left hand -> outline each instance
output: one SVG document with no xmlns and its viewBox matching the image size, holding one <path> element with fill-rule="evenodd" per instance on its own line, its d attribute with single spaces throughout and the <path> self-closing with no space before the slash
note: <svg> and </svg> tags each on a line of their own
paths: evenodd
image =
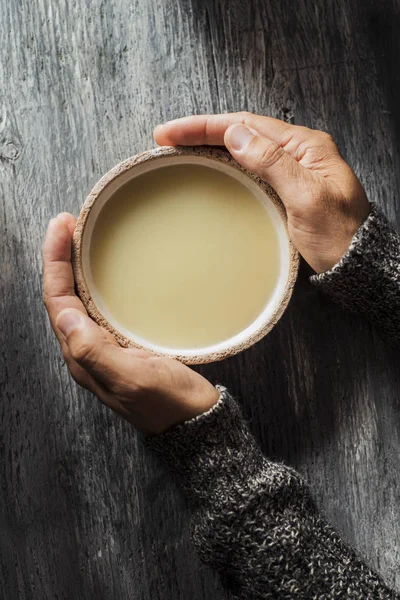
<svg viewBox="0 0 400 600">
<path fill-rule="evenodd" d="M 121 415 L 138 429 L 147 434 L 157 434 L 205 412 L 218 401 L 219 393 L 205 378 L 179 362 L 165 357 L 160 357 L 138 349 L 120 347 L 112 335 L 89 318 L 82 303 L 75 293 L 71 257 L 72 238 L 76 222 L 73 216 L 67 213 L 63 213 L 50 221 L 43 249 L 44 275 L 44 302 L 54 331 L 60 343 L 66 363 L 72 376 L 78 384 L 94 393 L 103 403 Z"/>
</svg>

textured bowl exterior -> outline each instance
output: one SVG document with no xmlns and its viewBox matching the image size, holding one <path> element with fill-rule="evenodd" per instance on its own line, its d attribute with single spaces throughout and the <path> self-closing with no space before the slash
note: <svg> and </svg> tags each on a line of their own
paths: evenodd
<svg viewBox="0 0 400 600">
<path fill-rule="evenodd" d="M 98 308 L 91 295 L 83 273 L 82 249 L 83 236 L 90 212 L 100 194 L 115 178 L 145 162 L 153 162 L 156 169 L 158 159 L 170 156 L 196 156 L 231 165 L 251 178 L 264 192 L 277 209 L 285 225 L 287 221 L 284 206 L 275 191 L 265 182 L 239 165 L 228 152 L 222 149 L 204 146 L 195 147 L 162 147 L 147 151 L 132 157 L 118 164 L 102 177 L 89 193 L 83 206 L 77 222 L 73 238 L 72 261 L 77 292 L 91 318 L 101 326 L 112 334 L 122 347 L 134 347 L 153 352 L 152 350 L 129 339 L 111 325 Z M 299 262 L 299 254 L 289 239 L 290 249 L 290 261 L 289 274 L 281 302 L 270 319 L 250 336 L 222 351 L 190 356 L 175 354 L 163 354 L 187 364 L 202 364 L 222 360 L 238 353 L 248 348 L 263 338 L 273 328 L 280 318 L 288 305 L 297 277 Z"/>
</svg>

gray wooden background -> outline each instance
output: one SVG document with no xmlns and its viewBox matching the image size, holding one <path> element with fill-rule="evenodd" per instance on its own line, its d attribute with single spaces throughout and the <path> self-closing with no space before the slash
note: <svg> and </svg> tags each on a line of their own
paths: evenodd
<svg viewBox="0 0 400 600">
<path fill-rule="evenodd" d="M 0 0 L 0 524 L 0 596 L 7 600 L 128 600 L 222 599 L 219 579 L 200 564 L 188 545 L 186 505 L 171 481 L 128 426 L 70 380 L 41 304 L 41 245 L 49 217 L 65 209 L 77 215 L 85 196 L 97 179 L 118 161 L 152 146 L 152 128 L 161 121 L 186 114 L 244 109 L 331 131 L 372 198 L 382 205 L 391 219 L 400 224 L 399 0 L 113 0 Z M 371 326 L 345 313 L 309 285 L 307 268 L 303 266 L 292 303 L 278 327 L 260 344 L 236 358 L 200 369 L 214 382 L 223 382 L 242 399 L 245 411 L 266 452 L 297 467 L 311 482 L 317 501 L 333 525 L 380 571 L 389 583 L 400 588 L 399 454 L 400 450 L 400 356 L 385 345 Z"/>
</svg>

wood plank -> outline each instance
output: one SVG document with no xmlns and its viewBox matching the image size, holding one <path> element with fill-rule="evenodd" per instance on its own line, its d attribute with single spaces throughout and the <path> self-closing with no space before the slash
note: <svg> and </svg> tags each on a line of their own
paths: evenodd
<svg viewBox="0 0 400 600">
<path fill-rule="evenodd" d="M 90 395 L 77 388 L 67 374 L 41 304 L 40 250 L 48 219 L 63 209 L 77 214 L 85 196 L 97 179 L 119 160 L 152 146 L 152 128 L 160 121 L 185 114 L 246 109 L 330 131 L 370 194 L 400 226 L 399 118 L 397 109 L 400 81 L 398 72 L 400 3 L 396 0 L 379 3 L 368 0 L 310 2 L 282 0 L 205 0 L 118 0 L 83 2 L 20 1 L 0 3 L 0 387 L 0 469 L 1 517 L 0 568 L 4 598 L 149 600 L 223 598 L 217 576 L 202 567 L 188 546 L 187 508 L 178 491 L 129 426 L 103 408 Z M 238 357 L 199 369 L 213 381 L 226 384 L 240 399 L 265 452 L 286 461 L 306 475 L 326 516 L 394 586 L 400 589 L 399 519 L 400 382 L 397 353 L 388 348 L 371 326 L 343 312 L 308 284 L 308 269 L 303 266 L 291 306 L 275 330 L 260 344 Z"/>
</svg>

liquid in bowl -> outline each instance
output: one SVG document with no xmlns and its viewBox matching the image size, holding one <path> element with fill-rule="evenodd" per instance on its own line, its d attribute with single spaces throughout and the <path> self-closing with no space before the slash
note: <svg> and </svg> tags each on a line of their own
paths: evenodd
<svg viewBox="0 0 400 600">
<path fill-rule="evenodd" d="M 251 191 L 238 180 L 216 169 L 196 164 L 179 164 L 160 168 L 133 178 L 118 189 L 98 214 L 92 233 L 90 247 L 90 266 L 95 298 L 101 309 L 116 326 L 156 346 L 177 350 L 186 348 L 197 349 L 212 346 L 237 335 L 255 321 L 271 298 L 278 282 L 280 267 L 279 239 L 271 216 Z"/>
</svg>

